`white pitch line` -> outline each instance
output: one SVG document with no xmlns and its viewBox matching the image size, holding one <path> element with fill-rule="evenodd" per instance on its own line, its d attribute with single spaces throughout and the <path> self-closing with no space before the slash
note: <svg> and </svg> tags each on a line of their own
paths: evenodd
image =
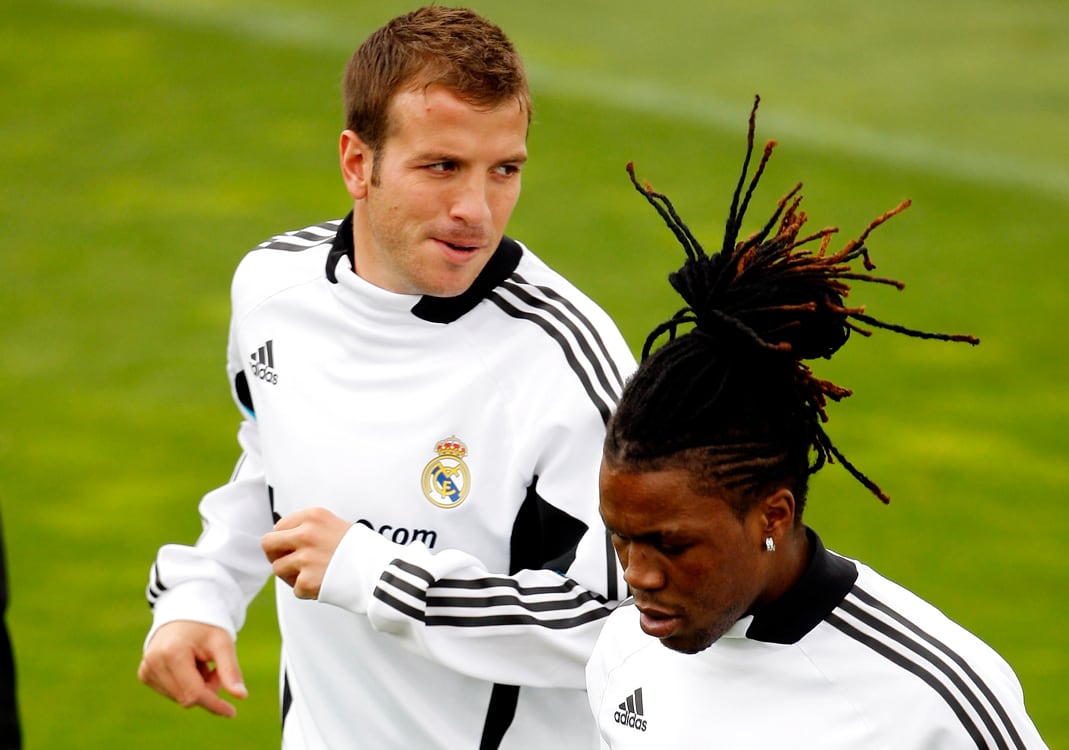
<svg viewBox="0 0 1069 750">
<path fill-rule="evenodd" d="M 1069 200 L 1069 171 L 1056 164 L 1041 164 L 1003 154 L 983 153 L 909 135 L 867 128 L 782 111 L 762 113 L 762 130 L 781 140 L 787 138 L 800 145 L 879 164 L 991 186 L 1025 189 L 1050 198 Z M 527 60 L 528 75 L 535 93 L 578 99 L 633 113 L 669 117 L 726 132 L 737 132 L 751 105 L 721 98 L 708 92 L 691 92 L 654 80 L 599 75 L 586 70 L 561 68 Z M 209 0 L 59 0 L 68 5 L 114 9 L 288 47 L 311 51 L 334 50 L 348 56 L 354 43 L 371 30 L 340 26 L 314 14 L 262 6 L 255 12 L 222 8 Z"/>
<path fill-rule="evenodd" d="M 761 130 L 770 137 L 867 161 L 929 174 L 996 186 L 1007 186 L 1033 190 L 1049 196 L 1069 199 L 1069 173 L 1051 165 L 1042 165 L 1000 154 L 985 154 L 906 135 L 781 111 L 761 111 Z M 706 93 L 698 93 L 668 86 L 656 80 L 621 79 L 574 70 L 567 71 L 528 64 L 532 87 L 641 114 L 663 116 L 737 133 L 753 102 L 732 101 Z"/>
</svg>

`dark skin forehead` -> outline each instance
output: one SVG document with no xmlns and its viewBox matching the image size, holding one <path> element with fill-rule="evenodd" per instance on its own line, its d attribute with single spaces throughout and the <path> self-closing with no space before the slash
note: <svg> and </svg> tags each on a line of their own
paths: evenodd
<svg viewBox="0 0 1069 750">
<path fill-rule="evenodd" d="M 609 530 L 622 536 L 642 541 L 674 536 L 704 534 L 709 525 L 711 516 L 719 515 L 718 511 L 729 508 L 724 501 L 713 495 L 695 495 L 691 474 L 680 468 L 651 471 L 632 471 L 625 468 L 613 468 L 606 465 L 602 470 L 602 485 L 610 478 L 626 487 L 629 503 L 624 506 L 608 501 L 604 493 L 600 507 L 603 520 Z"/>
</svg>

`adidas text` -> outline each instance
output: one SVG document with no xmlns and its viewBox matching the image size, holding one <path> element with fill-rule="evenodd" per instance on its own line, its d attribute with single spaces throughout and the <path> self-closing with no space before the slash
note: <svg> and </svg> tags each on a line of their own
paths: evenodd
<svg viewBox="0 0 1069 750">
<path fill-rule="evenodd" d="M 274 384 L 278 384 L 278 374 L 269 368 L 263 365 L 254 365 L 252 368 L 252 372 L 254 376 L 267 383 Z"/>
<path fill-rule="evenodd" d="M 633 713 L 628 713 L 624 711 L 616 711 L 614 715 L 614 720 L 619 724 L 645 732 L 647 728 L 647 720 Z"/>
<path fill-rule="evenodd" d="M 619 704 L 618 709 L 614 714 L 614 720 L 621 725 L 643 732 L 647 730 L 647 722 L 644 717 L 643 696 L 643 691 L 641 687 Z"/>
<path fill-rule="evenodd" d="M 274 368 L 273 340 L 268 340 L 250 355 L 250 366 L 252 375 L 266 383 L 274 385 L 278 383 L 278 376 Z"/>
</svg>

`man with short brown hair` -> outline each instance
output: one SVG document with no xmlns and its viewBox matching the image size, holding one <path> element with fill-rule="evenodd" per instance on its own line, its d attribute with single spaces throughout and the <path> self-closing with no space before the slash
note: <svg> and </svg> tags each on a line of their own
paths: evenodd
<svg viewBox="0 0 1069 750">
<path fill-rule="evenodd" d="M 230 716 L 235 709 L 218 691 L 245 698 L 233 642 L 248 604 L 273 572 L 282 642 L 283 748 L 594 748 L 598 744 L 583 694 L 584 666 L 602 622 L 623 594 L 623 584 L 597 512 L 597 468 L 605 426 L 634 359 L 608 315 L 504 231 L 519 195 L 531 106 L 521 61 L 500 29 L 471 11 L 435 6 L 401 16 L 374 33 L 355 54 L 346 75 L 347 126 L 339 142 L 341 171 L 354 208 L 346 218 L 275 236 L 244 258 L 234 277 L 228 367 L 235 400 L 244 416 L 238 436 L 244 453 L 230 483 L 204 496 L 200 509 L 205 529 L 196 545 L 162 547 L 148 583 L 154 618 L 138 676 L 176 702 Z"/>
</svg>

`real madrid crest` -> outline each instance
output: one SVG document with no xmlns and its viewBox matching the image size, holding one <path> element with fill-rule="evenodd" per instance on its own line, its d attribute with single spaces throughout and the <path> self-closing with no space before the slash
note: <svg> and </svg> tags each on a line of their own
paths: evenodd
<svg viewBox="0 0 1069 750">
<path fill-rule="evenodd" d="M 427 463 L 422 474 L 422 487 L 425 497 L 436 506 L 444 508 L 453 508 L 459 505 L 466 499 L 470 486 L 470 472 L 463 460 L 467 453 L 467 447 L 455 435 L 439 441 L 435 447 L 436 456 Z"/>
</svg>

